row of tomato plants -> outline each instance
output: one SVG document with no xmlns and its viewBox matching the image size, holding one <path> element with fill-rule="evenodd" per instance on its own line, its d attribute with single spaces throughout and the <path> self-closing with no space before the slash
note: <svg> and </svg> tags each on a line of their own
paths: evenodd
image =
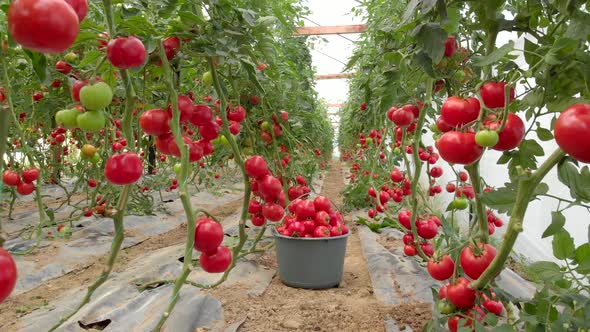
<svg viewBox="0 0 590 332">
<path fill-rule="evenodd" d="M 292 32 L 306 8 L 290 1 L 253 1 L 153 2 L 124 4 L 103 0 L 101 6 L 90 6 L 86 0 L 16 0 L 3 7 L 7 25 L 2 27 L 2 72 L 0 150 L 2 156 L 3 190 L 11 196 L 10 210 L 19 195 L 34 194 L 40 218 L 33 232 L 39 243 L 54 225 L 65 235 L 71 230 L 63 226 L 64 220 L 55 220 L 55 212 L 65 204 L 75 207 L 69 222 L 96 212 L 113 218 L 115 234 L 105 268 L 76 309 L 59 320 L 50 330 L 57 329 L 91 300 L 93 294 L 109 277 L 124 239 L 124 216 L 129 213 L 151 213 L 154 208 L 153 190 L 177 191 L 184 208 L 187 222 L 186 246 L 182 271 L 176 279 L 164 282 L 174 283 L 170 304 L 154 330 L 163 326 L 177 302 L 179 292 L 193 267 L 193 249 L 200 251 L 200 266 L 208 272 L 223 273 L 218 281 L 207 285 L 190 284 L 204 288 L 215 287 L 227 279 L 238 258 L 269 247 L 257 247 L 266 229 L 266 221 L 281 221 L 288 202 L 308 195 L 311 190 L 307 184 L 325 164 L 331 153 L 332 131 L 325 110 L 313 90 L 313 71 L 305 37 L 292 37 Z M 222 245 L 224 235 L 222 225 L 209 212 L 193 209 L 190 199 L 189 185 L 237 172 L 243 179 L 244 196 L 237 243 L 231 249 Z M 17 274 L 10 254 L 2 249 L 3 278 L 0 303 L 11 293 Z M 43 201 L 43 183 L 56 184 L 67 193 L 66 202 L 52 209 Z M 253 237 L 245 232 L 248 219 L 258 227 Z M 329 218 L 341 220 L 331 209 L 323 209 Z M 75 194 L 82 191 L 86 194 L 81 201 L 74 202 Z M 12 254 L 28 254 L 33 248 Z M 252 195 L 261 197 L 261 202 L 252 200 Z"/>
<path fill-rule="evenodd" d="M 425 326 L 436 331 L 443 325 L 452 331 L 482 331 L 492 327 L 504 330 L 535 330 L 542 329 L 583 331 L 590 327 L 587 319 L 589 258 L 590 245 L 586 242 L 576 247 L 564 224 L 574 222 L 573 228 L 586 227 L 566 218 L 563 212 L 571 207 L 584 214 L 588 209 L 588 167 L 579 164 L 590 162 L 588 139 L 590 107 L 586 100 L 588 79 L 571 73 L 588 67 L 586 34 L 575 31 L 581 17 L 587 17 L 585 10 L 577 5 L 565 6 L 556 3 L 531 5 L 525 1 L 467 2 L 444 3 L 428 1 L 398 2 L 372 1 L 358 14 L 366 16 L 368 28 L 347 67 L 363 73 L 352 78 L 349 100 L 343 110 L 339 140 L 342 158 L 350 164 L 350 183 L 344 191 L 349 208 L 368 208 L 368 218 L 358 220 L 375 231 L 391 226 L 404 232 L 404 255 L 413 256 L 426 267 L 431 277 L 444 283 L 432 293 L 436 304 L 433 321 Z M 553 256 L 562 264 L 546 261 L 529 265 L 530 277 L 539 283 L 537 292 L 531 300 L 515 298 L 497 286 L 495 279 L 505 267 L 518 237 L 524 231 L 524 219 L 530 202 L 541 197 L 558 201 L 557 209 L 551 213 L 552 222 L 542 237 L 552 237 Z M 498 164 L 507 164 L 506 176 L 511 181 L 498 188 L 481 174 L 480 162 L 488 149 L 503 152 Z M 557 169 L 559 180 L 570 189 L 571 199 L 562 197 L 542 181 L 552 169 Z M 524 37 L 524 49 L 517 49 L 513 40 L 498 49 L 496 37 L 505 30 Z M 435 208 L 440 204 L 436 197 L 444 192 L 453 195 L 445 211 Z M 537 158 L 544 155 L 543 146 L 554 140 L 558 147 L 538 165 Z M 507 226 L 500 237 L 490 237 L 505 223 L 502 214 L 508 214 Z M 445 170 L 454 172 L 452 182 L 440 183 Z M 426 146 L 427 134 L 431 132 L 434 146 Z M 519 65 L 518 53 L 528 66 Z M 538 141 L 529 136 L 535 131 Z M 516 19 L 506 19 L 507 12 Z M 515 90 L 524 92 L 515 97 Z"/>
</svg>

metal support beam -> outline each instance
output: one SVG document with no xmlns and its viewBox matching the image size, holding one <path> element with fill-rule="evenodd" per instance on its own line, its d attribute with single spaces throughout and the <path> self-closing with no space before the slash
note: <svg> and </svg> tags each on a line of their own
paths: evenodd
<svg viewBox="0 0 590 332">
<path fill-rule="evenodd" d="M 315 79 L 318 80 L 338 79 L 346 79 L 351 77 L 354 76 L 354 73 L 340 73 L 336 74 L 321 74 L 315 75 Z"/>
<path fill-rule="evenodd" d="M 358 25 L 347 25 L 333 26 L 301 27 L 297 28 L 295 35 L 316 35 L 339 34 L 346 34 L 361 33 L 366 31 L 367 27 L 365 24 L 360 24 Z"/>
</svg>

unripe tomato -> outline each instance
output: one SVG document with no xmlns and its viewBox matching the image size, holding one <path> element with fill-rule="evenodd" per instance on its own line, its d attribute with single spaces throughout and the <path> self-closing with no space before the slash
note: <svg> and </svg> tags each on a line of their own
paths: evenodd
<svg viewBox="0 0 590 332">
<path fill-rule="evenodd" d="M 484 147 L 492 147 L 498 143 L 499 137 L 497 132 L 492 130 L 482 130 L 478 132 L 477 131 L 475 138 L 476 143 L 481 146 Z"/>
</svg>

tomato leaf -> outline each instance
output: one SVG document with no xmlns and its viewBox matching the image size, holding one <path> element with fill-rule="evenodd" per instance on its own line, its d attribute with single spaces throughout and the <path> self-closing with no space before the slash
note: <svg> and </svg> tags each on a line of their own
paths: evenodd
<svg viewBox="0 0 590 332">
<path fill-rule="evenodd" d="M 433 70 L 432 62 L 431 58 L 423 51 L 416 53 L 413 58 L 413 59 L 429 76 L 434 77 L 435 77 L 434 68 Z"/>
<path fill-rule="evenodd" d="M 516 199 L 516 186 L 510 183 L 505 183 L 506 187 L 501 187 L 486 193 L 482 193 L 482 201 L 488 206 L 494 209 L 498 210 L 499 213 L 507 213 L 509 216 Z"/>
<path fill-rule="evenodd" d="M 32 65 L 35 73 L 39 79 L 40 82 L 44 82 L 47 77 L 47 60 L 44 54 L 31 51 L 27 49 L 23 49 L 25 53 L 31 60 Z"/>
<path fill-rule="evenodd" d="M 547 128 L 538 127 L 536 130 L 537 135 L 540 140 L 543 141 L 548 141 L 553 139 L 553 135 L 550 130 L 546 129 Z"/>
<path fill-rule="evenodd" d="M 542 238 L 545 238 L 549 236 L 553 235 L 563 228 L 564 225 L 566 220 L 564 215 L 559 211 L 556 211 L 552 212 L 552 222 L 547 228 L 542 235 Z"/>
<path fill-rule="evenodd" d="M 587 202 L 590 202 L 590 171 L 587 166 L 584 166 L 579 174 L 575 165 L 570 161 L 566 161 L 558 164 L 558 179 L 570 189 L 570 194 L 573 198 Z"/>
<path fill-rule="evenodd" d="M 474 66 L 487 66 L 491 64 L 496 62 L 507 55 L 514 49 L 514 43 L 515 42 L 511 41 L 501 47 L 496 49 L 488 55 L 484 56 L 473 56 L 472 61 Z"/>
<path fill-rule="evenodd" d="M 574 257 L 575 248 L 573 239 L 570 235 L 565 229 L 562 229 L 556 233 L 553 238 L 552 244 L 553 248 L 553 253 L 555 257 L 562 260 L 572 258 Z"/>
<path fill-rule="evenodd" d="M 419 46 L 428 54 L 433 63 L 439 63 L 444 55 L 445 49 L 444 43 L 448 36 L 447 32 L 441 28 L 442 27 L 438 24 L 433 23 L 423 24 L 415 36 Z"/>
<path fill-rule="evenodd" d="M 562 279 L 562 273 L 560 269 L 559 265 L 553 262 L 545 261 L 539 261 L 533 263 L 529 265 L 527 269 L 531 276 L 535 279 L 542 281 L 552 282 Z"/>
<path fill-rule="evenodd" d="M 408 4 L 404 13 L 401 20 L 400 25 L 407 23 L 410 18 L 411 18 L 419 4 L 423 1 L 421 0 L 411 0 L 409 4 Z"/>
<path fill-rule="evenodd" d="M 534 140 L 530 139 L 528 140 L 523 140 L 517 150 L 513 152 L 513 157 L 510 166 L 512 168 L 518 165 L 523 168 L 536 169 L 537 167 L 537 161 L 536 156 L 544 156 L 544 151 L 542 147 Z"/>
<path fill-rule="evenodd" d="M 572 16 L 568 27 L 565 33 L 565 36 L 571 38 L 580 40 L 585 42 L 587 38 L 590 33 L 590 25 L 587 24 L 590 20 L 590 14 L 586 13 L 582 11 L 576 11 L 576 13 Z"/>
<path fill-rule="evenodd" d="M 585 243 L 577 248 L 574 255 L 575 259 L 575 263 L 579 266 L 576 269 L 577 272 L 583 274 L 590 274 L 590 243 Z"/>
</svg>

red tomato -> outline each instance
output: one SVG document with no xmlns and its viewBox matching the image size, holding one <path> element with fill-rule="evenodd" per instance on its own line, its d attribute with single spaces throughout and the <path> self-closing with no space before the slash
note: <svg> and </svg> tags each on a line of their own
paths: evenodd
<svg viewBox="0 0 590 332">
<path fill-rule="evenodd" d="M 430 258 L 427 265 L 427 269 L 431 276 L 436 280 L 442 281 L 448 279 L 453 276 L 454 268 L 454 263 L 452 259 L 449 255 L 445 255 L 438 261 L 436 261 L 432 258 Z"/>
<path fill-rule="evenodd" d="M 55 65 L 55 69 L 59 72 L 63 74 L 67 74 L 71 72 L 72 68 L 73 67 L 66 62 L 62 60 L 59 60 Z"/>
<path fill-rule="evenodd" d="M 96 187 L 97 185 L 97 181 L 93 179 L 89 179 L 87 182 L 87 185 L 92 188 Z"/>
<path fill-rule="evenodd" d="M 237 106 L 233 108 L 228 107 L 227 112 L 227 116 L 228 120 L 232 121 L 241 122 L 246 118 L 246 111 L 244 107 L 240 106 Z"/>
<path fill-rule="evenodd" d="M 451 127 L 458 127 L 477 120 L 480 110 L 479 104 L 475 98 L 469 99 L 462 99 L 455 96 L 450 96 L 444 103 L 441 109 L 441 114 L 440 119 Z"/>
<path fill-rule="evenodd" d="M 469 177 L 468 173 L 464 171 L 460 171 L 462 172 L 459 172 L 459 177 L 460 181 L 464 182 L 468 181 Z"/>
<path fill-rule="evenodd" d="M 266 162 L 263 157 L 258 155 L 254 155 L 247 159 L 244 164 L 245 169 L 248 176 L 255 179 L 261 179 L 270 173 Z"/>
<path fill-rule="evenodd" d="M 190 121 L 193 116 L 193 112 L 194 106 L 189 96 L 183 95 L 179 95 L 177 101 L 177 105 L 180 112 L 180 122 L 183 123 Z M 214 125 L 211 127 L 215 128 L 215 132 L 219 132 L 218 127 Z M 212 123 L 207 123 L 206 126 L 211 126 Z M 217 137 L 217 136 L 211 138 L 211 140 Z"/>
<path fill-rule="evenodd" d="M 441 177 L 443 173 L 443 169 L 442 168 L 437 166 L 438 167 L 433 167 L 430 171 L 430 175 L 435 178 Z"/>
<path fill-rule="evenodd" d="M 460 277 L 455 284 L 449 285 L 447 289 L 447 299 L 454 305 L 458 308 L 463 309 L 471 308 L 475 302 L 476 297 L 476 293 L 474 289 L 469 288 L 470 281 L 464 277 Z"/>
<path fill-rule="evenodd" d="M 332 237 L 339 236 L 343 235 L 343 232 L 341 226 L 331 226 L 330 229 L 330 236 Z"/>
<path fill-rule="evenodd" d="M 157 150 L 166 155 L 171 155 L 170 146 L 171 141 L 174 141 L 174 137 L 171 133 L 168 133 L 160 135 L 155 139 L 155 145 Z"/>
<path fill-rule="evenodd" d="M 398 169 L 396 167 L 390 174 L 390 179 L 394 182 L 399 183 L 399 182 L 403 181 L 404 177 L 403 173 Z"/>
<path fill-rule="evenodd" d="M 139 124 L 142 129 L 146 134 L 151 135 L 159 136 L 170 132 L 170 127 L 169 123 L 170 119 L 170 116 L 168 112 L 162 109 L 151 109 L 141 114 L 139 120 Z"/>
<path fill-rule="evenodd" d="M 299 220 L 303 220 L 309 218 L 315 218 L 316 213 L 315 208 L 313 201 L 305 200 L 301 200 L 297 205 L 295 209 L 295 211 L 296 215 Z"/>
<path fill-rule="evenodd" d="M 6 185 L 13 186 L 17 186 L 21 181 L 19 176 L 17 172 L 10 170 L 5 170 L 3 173 L 3 181 Z"/>
<path fill-rule="evenodd" d="M 200 264 L 203 269 L 207 272 L 212 273 L 218 273 L 225 272 L 231 264 L 232 260 L 232 253 L 230 249 L 224 246 L 219 246 L 216 251 L 212 254 L 201 253 L 200 260 Z"/>
<path fill-rule="evenodd" d="M 394 110 L 393 112 L 389 113 L 388 114 L 390 120 L 395 124 L 400 127 L 406 127 L 413 123 L 414 119 L 415 119 L 414 114 L 410 108 L 408 108 L 402 107 L 402 108 Z"/>
<path fill-rule="evenodd" d="M 80 21 L 81 23 L 86 16 L 88 11 L 88 4 L 87 0 L 65 0 L 74 10 L 76 13 L 78 17 L 79 23 Z"/>
<path fill-rule="evenodd" d="M 416 223 L 418 235 L 423 238 L 426 239 L 431 239 L 435 237 L 438 233 L 438 226 L 433 220 L 429 219 L 427 220 L 422 220 Z"/>
<path fill-rule="evenodd" d="M 442 119 L 442 117 L 438 117 L 440 118 L 437 118 L 436 125 L 439 130 L 444 133 L 452 130 L 453 128 Z"/>
<path fill-rule="evenodd" d="M 315 218 L 314 218 L 316 226 L 329 226 L 330 222 L 330 218 L 329 214 L 325 211 L 317 211 L 315 214 Z"/>
<path fill-rule="evenodd" d="M 406 228 L 406 229 L 411 230 L 411 218 L 412 214 L 411 211 L 407 210 L 402 210 L 398 215 L 398 220 L 400 224 Z"/>
<path fill-rule="evenodd" d="M 420 246 L 422 250 L 426 256 L 431 257 L 433 254 L 434 256 L 434 247 L 432 243 L 431 242 L 427 242 L 425 243 L 421 243 Z"/>
<path fill-rule="evenodd" d="M 441 136 L 437 141 L 437 145 L 439 152 L 441 158 L 450 163 L 468 165 L 478 160 L 482 155 L 484 151 L 484 148 L 476 144 L 475 139 L 475 133 L 465 133 L 454 131 L 449 131 Z"/>
<path fill-rule="evenodd" d="M 327 197 L 321 196 L 317 196 L 314 201 L 314 206 L 316 211 L 321 211 L 330 212 L 331 210 L 331 205 L 330 201 Z"/>
<path fill-rule="evenodd" d="M 304 237 L 306 233 L 305 230 L 305 226 L 303 222 L 298 221 L 294 221 L 288 225 L 288 231 L 292 237 Z"/>
<path fill-rule="evenodd" d="M 575 104 L 563 111 L 555 123 L 554 134 L 556 141 L 560 148 L 566 152 L 575 159 L 581 162 L 590 163 L 590 104 Z"/>
<path fill-rule="evenodd" d="M 451 57 L 455 52 L 457 45 L 456 40 L 454 36 L 449 36 L 445 42 L 444 44 L 445 48 L 445 52 L 444 53 L 445 57 Z"/>
<path fill-rule="evenodd" d="M 413 244 L 409 244 L 411 245 L 405 245 L 404 248 L 404 254 L 411 257 L 411 256 L 415 256 L 417 254 L 417 250 Z"/>
<path fill-rule="evenodd" d="M 133 36 L 128 37 L 121 37 L 110 40 L 107 46 L 107 57 L 111 64 L 119 69 L 128 69 L 142 66 L 144 64 L 147 54 L 146 50 L 141 40 Z"/>
<path fill-rule="evenodd" d="M 175 36 L 167 38 L 163 42 L 163 44 L 165 51 L 167 59 L 170 60 L 177 54 L 180 49 L 181 43 L 179 38 Z"/>
<path fill-rule="evenodd" d="M 255 200 L 251 200 L 249 203 L 248 212 L 252 214 L 256 214 L 261 212 L 262 210 L 262 206 L 259 202 Z"/>
<path fill-rule="evenodd" d="M 197 220 L 197 224 L 195 230 L 195 238 L 194 247 L 195 249 L 207 254 L 214 254 L 223 241 L 224 237 L 223 227 L 218 223 L 206 217 L 201 217 Z"/>
<path fill-rule="evenodd" d="M 265 220 L 263 216 L 261 215 L 253 215 L 251 219 L 253 225 L 256 226 L 262 226 L 265 224 Z"/>
<path fill-rule="evenodd" d="M 454 192 L 456 189 L 456 188 L 455 184 L 449 183 L 446 187 L 446 191 L 450 193 Z"/>
<path fill-rule="evenodd" d="M 22 173 L 22 178 L 24 182 L 30 183 L 37 180 L 39 177 L 40 172 L 39 169 L 35 168 L 29 168 L 31 169 L 24 170 Z"/>
<path fill-rule="evenodd" d="M 488 244 L 479 243 L 477 249 L 474 248 L 473 245 L 465 248 L 461 251 L 460 258 L 461 265 L 466 275 L 473 279 L 478 279 L 490 264 L 496 255 L 496 249 L 492 245 Z"/>
<path fill-rule="evenodd" d="M 330 235 L 330 231 L 329 227 L 321 225 L 316 227 L 313 233 L 313 237 L 320 238 L 325 237 L 329 237 Z"/>
<path fill-rule="evenodd" d="M 499 151 L 505 151 L 510 150 L 516 148 L 520 144 L 523 139 L 525 135 L 525 126 L 523 121 L 516 115 L 512 113 L 509 113 L 504 129 L 500 132 L 498 134 L 499 139 L 497 144 L 493 146 L 493 149 Z M 496 130 L 501 126 L 501 122 L 488 120 L 483 122 L 485 126 L 492 130 Z"/>
<path fill-rule="evenodd" d="M 284 214 L 284 208 L 278 204 L 267 202 L 262 207 L 262 215 L 267 219 L 270 221 L 275 222 L 279 221 L 283 218 Z"/>
<path fill-rule="evenodd" d="M 14 288 L 17 278 L 17 270 L 16 265 L 11 255 L 7 251 L 0 247 L 0 303 L 2 303 L 10 294 Z"/>
<path fill-rule="evenodd" d="M 496 315 L 501 315 L 504 309 L 502 302 L 488 299 L 487 299 L 481 303 L 484 308 L 488 311 Z"/>
<path fill-rule="evenodd" d="M 280 180 L 271 175 L 267 175 L 261 180 L 259 180 L 258 184 L 259 188 L 258 188 L 262 198 L 267 202 L 273 202 L 277 200 L 279 196 L 282 191 L 282 186 Z"/>
<path fill-rule="evenodd" d="M 481 86 L 480 91 L 480 95 L 486 107 L 491 108 L 503 108 L 505 104 L 505 95 L 504 91 L 506 82 L 487 82 Z M 510 88 L 510 103 L 514 100 L 515 93 L 514 88 Z"/>
<path fill-rule="evenodd" d="M 79 102 L 80 102 L 80 90 L 90 82 L 87 80 L 82 81 L 78 80 L 74 82 L 74 83 L 72 86 L 71 94 L 74 101 Z"/>
<path fill-rule="evenodd" d="M 22 182 L 17 185 L 17 192 L 22 195 L 26 195 L 24 196 L 31 194 L 35 189 L 35 185 L 32 183 L 31 183 Z"/>
<path fill-rule="evenodd" d="M 104 173 L 107 180 L 116 185 L 126 185 L 131 184 L 140 179 L 143 171 L 142 161 L 137 154 L 130 152 L 118 154 L 109 157 L 106 163 Z"/>
<path fill-rule="evenodd" d="M 407 233 L 405 234 L 404 235 L 402 239 L 405 245 L 409 245 L 414 243 L 414 237 L 412 233 Z"/>
<path fill-rule="evenodd" d="M 213 113 L 210 108 L 206 105 L 199 104 L 193 106 L 193 110 L 191 114 L 191 116 L 189 120 L 193 125 L 199 126 L 208 124 L 212 122 L 213 120 Z"/>
<path fill-rule="evenodd" d="M 216 139 L 219 135 L 220 126 L 218 125 L 214 122 L 211 123 L 207 125 L 199 126 L 199 133 L 204 140 L 210 141 Z"/>
<path fill-rule="evenodd" d="M 59 53 L 68 49 L 74 42 L 78 34 L 79 28 L 79 22 L 77 14 L 72 7 L 62 0 L 15 0 L 10 5 L 8 12 L 8 28 L 10 33 L 14 40 L 25 48 L 42 53 Z"/>
</svg>

